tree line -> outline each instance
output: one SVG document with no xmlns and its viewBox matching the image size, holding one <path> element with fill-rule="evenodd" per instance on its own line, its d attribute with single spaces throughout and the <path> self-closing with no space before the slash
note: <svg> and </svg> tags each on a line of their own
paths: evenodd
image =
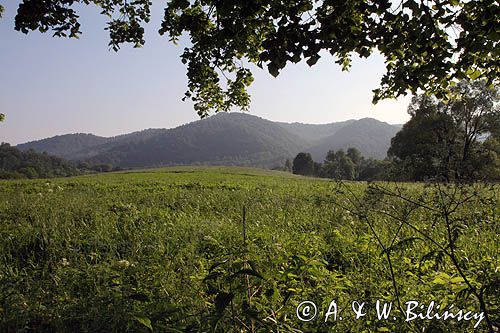
<svg viewBox="0 0 500 333">
<path fill-rule="evenodd" d="M 349 148 L 346 153 L 342 150 L 328 152 L 323 163 L 314 162 L 310 154 L 301 151 L 292 162 L 287 161 L 285 169 L 301 175 L 350 180 L 382 180 L 415 181 L 436 180 L 448 182 L 453 181 L 500 181 L 500 111 L 498 106 L 499 98 L 498 87 L 489 86 L 483 81 L 462 81 L 453 87 L 449 101 L 445 102 L 434 97 L 425 95 L 416 95 L 407 109 L 411 118 L 391 141 L 387 156 L 383 161 L 364 158 L 356 148 Z"/>
<path fill-rule="evenodd" d="M 323 163 L 315 162 L 310 153 L 302 152 L 295 157 L 292 163 L 289 159 L 285 164 L 284 170 L 293 172 L 295 174 L 325 178 L 349 180 L 362 180 L 369 181 L 390 179 L 390 175 L 388 171 L 391 163 L 387 160 L 378 160 L 371 158 L 365 158 L 358 149 L 351 147 L 346 151 L 342 150 L 334 151 L 332 150 L 328 152 Z"/>
<path fill-rule="evenodd" d="M 0 143 L 0 179 L 21 179 L 26 178 L 30 179 L 39 178 L 44 178 L 63 177 L 79 175 L 84 173 L 101 172 L 118 171 L 121 169 L 115 168 L 108 164 L 91 164 L 87 162 L 72 162 L 58 157 L 52 156 L 46 153 L 38 153 L 31 149 L 27 151 L 22 151 L 14 147 L 7 143 Z"/>
<path fill-rule="evenodd" d="M 76 175 L 80 173 L 78 169 L 70 163 L 60 158 L 49 155 L 45 153 L 38 153 L 33 150 L 23 152 L 16 148 L 11 146 L 7 143 L 0 143 L 0 179 L 19 178 L 41 178 L 60 177 Z"/>
</svg>

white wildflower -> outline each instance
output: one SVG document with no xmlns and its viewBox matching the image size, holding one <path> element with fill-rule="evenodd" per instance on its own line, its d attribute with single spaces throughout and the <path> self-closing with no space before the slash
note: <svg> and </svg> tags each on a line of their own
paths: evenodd
<svg viewBox="0 0 500 333">
<path fill-rule="evenodd" d="M 126 268 L 130 266 L 130 262 L 126 260 L 120 260 L 119 262 L 118 260 L 118 265 L 122 268 Z"/>
</svg>

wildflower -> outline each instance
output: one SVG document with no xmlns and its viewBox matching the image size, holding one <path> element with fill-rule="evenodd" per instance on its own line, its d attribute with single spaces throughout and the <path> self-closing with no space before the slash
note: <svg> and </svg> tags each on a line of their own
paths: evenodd
<svg viewBox="0 0 500 333">
<path fill-rule="evenodd" d="M 62 266 L 68 266 L 69 265 L 69 261 L 65 258 L 62 258 Z"/>
<path fill-rule="evenodd" d="M 130 262 L 126 260 L 120 260 L 119 262 L 118 260 L 118 265 L 122 268 L 126 268 L 130 266 Z"/>
</svg>

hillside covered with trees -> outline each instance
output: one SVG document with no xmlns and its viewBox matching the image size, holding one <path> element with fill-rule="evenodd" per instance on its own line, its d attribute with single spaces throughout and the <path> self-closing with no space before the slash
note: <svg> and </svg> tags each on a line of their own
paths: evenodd
<svg viewBox="0 0 500 333">
<path fill-rule="evenodd" d="M 19 145 L 24 154 L 7 145 L 2 148 L 11 157 L 3 159 L 4 178 L 22 176 L 30 178 L 70 175 L 75 172 L 71 164 L 45 154 L 36 154 L 34 150 L 69 158 L 83 170 L 109 171 L 116 167 L 152 167 L 168 165 L 208 164 L 249 166 L 280 169 L 298 174 L 326 178 L 353 180 L 364 180 L 423 181 L 428 180 L 457 181 L 500 181 L 500 112 L 498 106 L 499 97 L 498 88 L 487 86 L 484 81 L 461 81 L 453 90 L 452 98 L 445 102 L 426 95 L 416 95 L 407 109 L 412 119 L 402 126 L 391 125 L 369 118 L 322 125 L 277 123 L 243 113 L 223 113 L 172 129 L 151 129 L 110 138 L 104 138 L 86 134 L 65 135 Z"/>
<path fill-rule="evenodd" d="M 91 164 L 108 164 L 121 167 L 150 167 L 174 165 L 203 164 L 235 165 L 271 168 L 281 165 L 301 151 L 314 151 L 319 162 L 330 149 L 346 149 L 352 146 L 360 150 L 366 157 L 385 158 L 391 139 L 401 127 L 370 119 L 352 120 L 328 124 L 307 124 L 274 122 L 245 113 L 230 112 L 220 114 L 171 129 L 150 129 L 109 138 L 100 137 L 89 134 L 75 134 L 63 135 L 18 145 L 19 149 L 26 150 L 31 149 L 76 161 L 85 161 Z"/>
<path fill-rule="evenodd" d="M 60 177 L 71 176 L 80 174 L 80 170 L 76 168 L 73 164 L 60 158 L 49 155 L 45 153 L 38 153 L 33 150 L 23 151 L 11 146 L 7 143 L 0 143 L 0 179 L 17 178 L 41 178 Z"/>
<path fill-rule="evenodd" d="M 50 155 L 45 152 L 39 153 L 32 149 L 25 151 L 20 150 L 7 143 L 0 143 L 0 179 L 19 179 L 26 178 L 30 179 L 39 178 L 49 178 L 75 176 L 83 174 L 116 171 L 122 170 L 122 168 L 114 167 L 109 164 L 69 161 L 62 158 Z"/>
</svg>

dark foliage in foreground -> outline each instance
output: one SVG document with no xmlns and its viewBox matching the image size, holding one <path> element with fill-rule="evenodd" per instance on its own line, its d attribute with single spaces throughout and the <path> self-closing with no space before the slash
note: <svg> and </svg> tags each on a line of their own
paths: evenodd
<svg viewBox="0 0 500 333">
<path fill-rule="evenodd" d="M 180 59 L 187 69 L 188 88 L 184 98 L 193 100 L 195 111 L 203 118 L 213 111 L 228 111 L 235 107 L 248 110 L 250 103 L 248 88 L 254 80 L 250 63 L 266 69 L 275 77 L 290 63 L 305 62 L 312 67 L 325 53 L 329 53 L 344 70 L 349 70 L 353 56 L 366 58 L 376 51 L 385 59 L 386 70 L 381 79 L 379 87 L 374 90 L 373 101 L 424 91 L 444 98 L 455 80 L 483 78 L 490 83 L 498 83 L 498 28 L 499 7 L 497 1 L 433 0 L 426 1 L 408 0 L 397 2 L 387 0 L 371 1 L 352 0 L 348 1 L 303 0 L 299 1 L 253 1 L 243 0 L 223 1 L 217 0 L 195 1 L 180 0 L 166 2 L 163 19 L 158 32 L 174 44 L 183 36 L 189 37 L 191 43 L 184 50 Z M 59 37 L 78 37 L 81 33 L 79 15 L 82 5 L 96 5 L 108 21 L 109 47 L 117 51 L 124 43 L 139 47 L 146 43 L 144 26 L 150 21 L 152 1 L 146 0 L 125 1 L 107 0 L 25 1 L 20 2 L 15 19 L 15 29 L 26 34 L 31 31 L 50 32 Z"/>
</svg>

